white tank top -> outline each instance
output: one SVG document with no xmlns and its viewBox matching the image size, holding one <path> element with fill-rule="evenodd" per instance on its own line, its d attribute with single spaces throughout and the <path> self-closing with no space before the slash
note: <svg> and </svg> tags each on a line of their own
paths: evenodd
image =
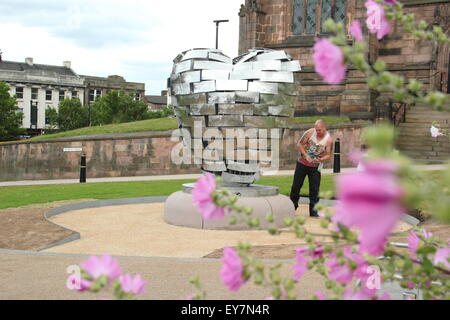
<svg viewBox="0 0 450 320">
<path fill-rule="evenodd" d="M 308 140 L 305 149 L 306 152 L 311 159 L 314 159 L 320 157 L 324 154 L 326 150 L 326 146 L 328 141 L 331 137 L 329 133 L 327 131 L 327 134 L 319 141 L 317 137 L 317 133 L 315 129 L 314 129 L 313 133 L 309 139 Z M 305 165 L 313 167 L 318 167 L 319 171 L 323 168 L 323 161 L 319 164 L 308 163 L 303 157 L 301 154 L 300 158 L 300 162 Z"/>
</svg>

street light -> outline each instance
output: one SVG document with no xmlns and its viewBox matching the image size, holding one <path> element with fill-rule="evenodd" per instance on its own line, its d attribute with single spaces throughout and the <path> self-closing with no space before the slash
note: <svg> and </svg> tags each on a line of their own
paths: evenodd
<svg viewBox="0 0 450 320">
<path fill-rule="evenodd" d="M 225 22 L 229 22 L 229 20 L 214 20 L 214 22 L 216 25 L 216 49 L 218 49 L 218 36 L 219 28 L 219 24 Z"/>
</svg>

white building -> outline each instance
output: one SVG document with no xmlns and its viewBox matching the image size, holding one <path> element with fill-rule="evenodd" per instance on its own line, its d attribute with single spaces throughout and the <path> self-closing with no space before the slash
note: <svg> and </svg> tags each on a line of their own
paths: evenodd
<svg viewBox="0 0 450 320">
<path fill-rule="evenodd" d="M 7 61 L 0 61 L 0 81 L 4 81 L 10 86 L 10 95 L 16 95 L 19 107 L 24 114 L 22 127 L 28 129 L 29 134 L 39 134 L 47 128 L 45 114 L 46 107 L 50 107 L 58 108 L 60 101 L 76 97 L 84 104 L 85 88 L 84 79 L 75 73 L 71 68 L 71 62 L 65 61 L 62 66 L 43 65 L 34 63 L 32 58 L 26 58 L 24 63 Z"/>
</svg>

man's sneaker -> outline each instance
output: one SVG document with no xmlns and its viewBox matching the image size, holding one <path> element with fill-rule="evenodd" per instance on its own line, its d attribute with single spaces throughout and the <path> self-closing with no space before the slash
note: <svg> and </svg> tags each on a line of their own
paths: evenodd
<svg viewBox="0 0 450 320">
<path fill-rule="evenodd" d="M 310 217 L 315 218 L 319 218 L 321 217 L 317 214 L 313 215 L 310 215 Z"/>
</svg>

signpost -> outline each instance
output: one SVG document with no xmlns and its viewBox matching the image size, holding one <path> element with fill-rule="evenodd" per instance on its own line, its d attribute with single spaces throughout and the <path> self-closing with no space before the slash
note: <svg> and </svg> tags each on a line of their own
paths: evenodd
<svg viewBox="0 0 450 320">
<path fill-rule="evenodd" d="M 64 148 L 63 151 L 66 152 L 81 152 L 82 150 L 82 148 Z"/>
<path fill-rule="evenodd" d="M 81 155 L 80 164 L 80 183 L 86 183 L 86 154 L 83 152 L 82 151 L 82 148 L 63 148 L 63 152 L 82 152 Z"/>
</svg>

